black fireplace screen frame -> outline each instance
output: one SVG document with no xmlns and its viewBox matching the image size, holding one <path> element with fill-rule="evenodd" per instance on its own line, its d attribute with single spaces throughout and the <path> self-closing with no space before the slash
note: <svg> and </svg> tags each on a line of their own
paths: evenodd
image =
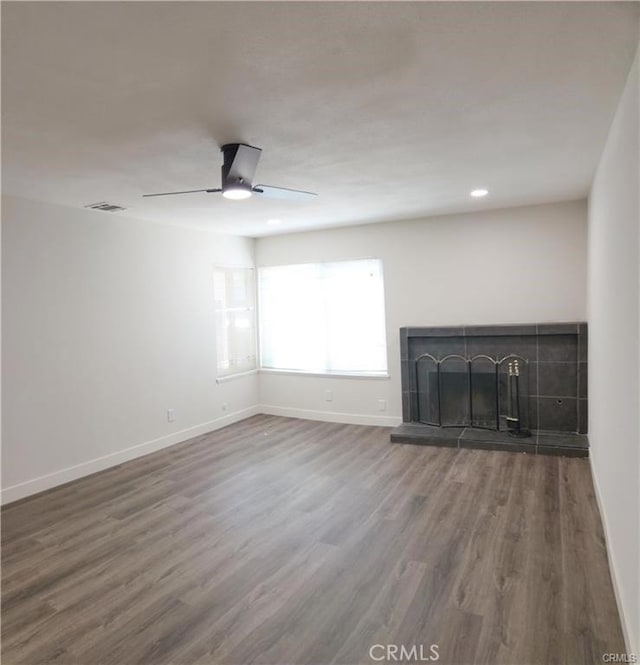
<svg viewBox="0 0 640 665">
<path fill-rule="evenodd" d="M 442 427 L 471 427 L 488 430 L 499 431 L 501 416 L 500 412 L 503 401 L 501 391 L 500 371 L 504 363 L 516 361 L 522 362 L 527 371 L 525 376 L 528 380 L 528 359 L 516 354 L 510 354 L 499 359 L 483 354 L 467 357 L 457 354 L 450 354 L 439 359 L 428 353 L 423 353 L 415 359 L 414 367 L 417 398 L 416 406 L 417 412 L 417 419 L 420 423 Z M 462 361 L 466 369 L 466 390 L 468 407 L 467 411 L 468 417 L 465 422 L 442 424 L 443 418 L 443 393 L 442 364 L 452 360 Z M 474 424 L 474 401 L 472 384 L 473 364 L 477 360 L 489 361 L 493 366 L 493 390 L 495 402 L 495 426 L 482 425 Z M 435 365 L 438 403 L 437 414 L 437 422 L 422 416 L 421 409 L 421 398 L 420 361 L 428 360 Z M 525 395 L 519 396 L 523 401 L 522 407 L 528 418 L 528 389 Z"/>
</svg>

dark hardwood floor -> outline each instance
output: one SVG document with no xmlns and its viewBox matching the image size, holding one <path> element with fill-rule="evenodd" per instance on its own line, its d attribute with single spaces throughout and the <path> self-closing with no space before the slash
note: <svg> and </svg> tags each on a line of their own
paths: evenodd
<svg viewBox="0 0 640 665">
<path fill-rule="evenodd" d="M 373 644 L 421 648 L 426 658 L 431 644 L 438 645 L 441 664 L 580 665 L 602 662 L 602 653 L 625 651 L 587 459 L 389 444 L 389 429 L 257 416 L 240 423 L 8 506 L 2 512 L 2 664 L 147 665 L 348 664 L 374 663 L 368 652 Z"/>
</svg>

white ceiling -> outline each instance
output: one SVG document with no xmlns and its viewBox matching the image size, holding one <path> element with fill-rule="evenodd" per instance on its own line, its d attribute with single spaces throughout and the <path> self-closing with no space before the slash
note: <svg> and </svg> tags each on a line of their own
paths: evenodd
<svg viewBox="0 0 640 665">
<path fill-rule="evenodd" d="M 104 200 L 125 206 L 132 217 L 201 226 L 222 232 L 256 236 L 302 229 L 420 217 L 443 213 L 585 197 L 638 40 L 638 3 L 580 3 L 228 2 L 56 3 L 2 2 L 3 189 L 6 193 L 79 207 Z M 142 193 L 220 186 L 220 144 L 243 141 L 264 149 L 255 182 L 319 192 L 318 200 L 302 204 L 262 200 L 228 201 L 211 193 L 142 200 Z M 491 195 L 480 201 L 469 198 L 470 189 L 487 186 Z M 279 227 L 265 224 L 271 218 L 283 220 Z"/>
</svg>

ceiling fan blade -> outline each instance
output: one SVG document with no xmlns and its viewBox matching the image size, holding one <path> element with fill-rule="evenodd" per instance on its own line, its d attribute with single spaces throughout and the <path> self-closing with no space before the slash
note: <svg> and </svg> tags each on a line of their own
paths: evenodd
<svg viewBox="0 0 640 665">
<path fill-rule="evenodd" d="M 209 189 L 187 190 L 185 191 L 169 192 L 149 194 L 143 195 L 143 197 L 150 197 L 163 196 L 183 194 L 205 192 L 210 193 L 221 192 L 222 190 L 218 188 Z"/>
<path fill-rule="evenodd" d="M 228 144 L 221 147 L 224 155 L 223 176 L 223 182 L 236 182 L 240 180 L 251 185 L 259 161 L 262 150 L 258 148 L 244 144 Z"/>
<path fill-rule="evenodd" d="M 296 190 L 265 185 L 260 184 L 253 187 L 253 193 L 259 196 L 276 199 L 298 201 L 312 200 L 318 194 L 300 190 Z"/>
</svg>

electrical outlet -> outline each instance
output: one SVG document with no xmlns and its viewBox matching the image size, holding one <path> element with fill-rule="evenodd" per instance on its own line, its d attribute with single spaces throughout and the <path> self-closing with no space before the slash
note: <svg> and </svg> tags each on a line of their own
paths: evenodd
<svg viewBox="0 0 640 665">
<path fill-rule="evenodd" d="M 333 400 L 333 395 L 332 390 L 325 390 L 325 401 L 330 402 Z"/>
<path fill-rule="evenodd" d="M 174 409 L 170 408 L 171 409 L 167 409 L 167 421 L 170 422 L 174 422 L 176 418 Z"/>
<path fill-rule="evenodd" d="M 386 409 L 386 400 L 383 399 L 379 399 L 378 402 L 378 410 L 381 411 L 385 411 Z"/>
<path fill-rule="evenodd" d="M 225 403 L 222 403 L 221 407 L 223 412 L 226 412 L 228 409 L 228 405 L 225 401 Z"/>
</svg>

